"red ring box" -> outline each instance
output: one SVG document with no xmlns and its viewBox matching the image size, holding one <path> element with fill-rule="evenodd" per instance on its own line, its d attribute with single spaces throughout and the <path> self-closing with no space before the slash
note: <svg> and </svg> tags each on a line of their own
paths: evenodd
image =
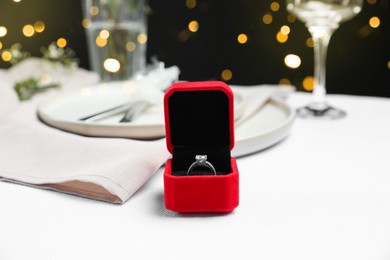
<svg viewBox="0 0 390 260">
<path fill-rule="evenodd" d="M 235 158 L 231 158 L 231 151 L 234 146 L 234 96 L 231 90 L 224 82 L 216 81 L 206 81 L 202 82 L 196 82 L 174 83 L 166 92 L 164 98 L 164 105 L 166 136 L 167 147 L 173 157 L 167 161 L 164 173 L 164 195 L 165 205 L 167 209 L 178 212 L 216 212 L 227 213 L 232 211 L 239 205 L 239 176 Z M 209 169 L 203 166 L 196 167 L 187 175 L 187 170 L 195 160 L 195 155 L 207 155 L 207 160 L 215 167 L 216 175 Z"/>
</svg>

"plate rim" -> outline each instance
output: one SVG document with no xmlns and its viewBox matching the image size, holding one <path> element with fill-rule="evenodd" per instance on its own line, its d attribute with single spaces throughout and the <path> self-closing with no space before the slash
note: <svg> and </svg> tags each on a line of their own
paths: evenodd
<svg viewBox="0 0 390 260">
<path fill-rule="evenodd" d="M 290 131 L 296 118 L 296 113 L 294 109 L 286 103 L 284 99 L 280 98 L 281 97 L 272 96 L 266 103 L 273 102 L 280 106 L 281 106 L 288 111 L 288 115 L 286 119 L 279 124 L 273 127 L 266 131 L 256 134 L 251 135 L 244 138 L 239 139 L 235 136 L 235 145 L 232 151 L 233 156 L 238 158 L 241 157 L 256 153 L 275 145 L 285 139 L 290 133 Z M 271 139 L 267 143 L 260 145 L 252 145 L 257 143 L 258 139 L 265 138 L 270 135 L 281 130 L 281 133 Z M 245 148 L 245 144 L 247 144 L 250 143 L 252 149 Z"/>
</svg>

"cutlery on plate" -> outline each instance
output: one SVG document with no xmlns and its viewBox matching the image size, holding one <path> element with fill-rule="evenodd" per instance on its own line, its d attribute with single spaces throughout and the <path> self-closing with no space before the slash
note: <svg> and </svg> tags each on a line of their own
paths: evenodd
<svg viewBox="0 0 390 260">
<path fill-rule="evenodd" d="M 127 112 L 137 108 L 137 107 L 140 103 L 147 102 L 145 101 L 139 100 L 137 101 L 133 101 L 120 105 L 101 111 L 92 114 L 78 119 L 79 121 L 90 122 L 98 121 L 99 120 L 115 115 L 125 112 L 127 113 Z"/>
<path fill-rule="evenodd" d="M 150 106 L 150 103 L 146 101 L 139 101 L 139 102 L 129 109 L 128 109 L 123 117 L 119 122 L 122 123 L 130 122 L 136 118 Z"/>
</svg>

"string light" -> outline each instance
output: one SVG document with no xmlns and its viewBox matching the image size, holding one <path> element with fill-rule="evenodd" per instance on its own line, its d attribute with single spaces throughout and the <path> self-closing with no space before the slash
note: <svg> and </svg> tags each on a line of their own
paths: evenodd
<svg viewBox="0 0 390 260">
<path fill-rule="evenodd" d="M 280 7 L 280 4 L 277 2 L 272 2 L 270 5 L 270 9 L 275 12 L 279 11 Z"/>
<path fill-rule="evenodd" d="M 58 44 L 56 45 L 60 48 L 62 48 L 66 47 L 67 43 L 66 39 L 64 38 L 59 38 L 56 43 Z"/>
<path fill-rule="evenodd" d="M 105 39 L 105 40 L 109 38 L 110 34 L 109 31 L 104 29 L 105 30 L 101 30 L 99 34 L 100 38 Z"/>
<path fill-rule="evenodd" d="M 227 81 L 231 80 L 231 79 L 233 75 L 232 71 L 229 69 L 224 69 L 221 73 L 221 79 L 225 81 Z"/>
<path fill-rule="evenodd" d="M 290 27 L 286 25 L 283 25 L 278 33 L 277 32 L 276 38 L 279 43 L 285 43 L 288 39 L 288 35 L 290 32 Z"/>
<path fill-rule="evenodd" d="M 82 20 L 82 25 L 85 29 L 89 28 L 91 23 L 90 19 L 86 18 Z"/>
<path fill-rule="evenodd" d="M 24 36 L 28 37 L 32 37 L 35 33 L 35 29 L 34 28 L 31 24 L 28 24 L 24 26 L 22 30 L 22 31 L 24 35 Z"/>
<path fill-rule="evenodd" d="M 290 80 L 286 78 L 283 78 L 279 80 L 279 84 L 282 85 L 291 85 L 291 81 Z"/>
<path fill-rule="evenodd" d="M 139 34 L 137 37 L 137 41 L 141 44 L 143 44 L 147 42 L 147 35 L 145 34 Z"/>
<path fill-rule="evenodd" d="M 281 33 L 285 35 L 288 35 L 290 32 L 290 27 L 286 25 L 283 25 L 280 30 Z"/>
<path fill-rule="evenodd" d="M 376 16 L 372 16 L 374 17 L 371 17 L 369 21 L 369 25 L 373 28 L 378 28 L 380 24 L 380 19 Z"/>
<path fill-rule="evenodd" d="M 41 33 L 45 30 L 45 26 L 44 22 L 40 21 L 38 21 L 34 23 L 34 28 L 35 32 L 40 33 Z"/>
<path fill-rule="evenodd" d="M 239 34 L 237 37 L 237 41 L 241 44 L 243 44 L 247 43 L 248 39 L 247 35 L 242 33 L 243 34 Z"/>
<path fill-rule="evenodd" d="M 199 23 L 196 21 L 195 20 L 191 21 L 188 25 L 188 29 L 192 32 L 197 32 L 199 28 Z"/>
<path fill-rule="evenodd" d="M 314 47 L 314 42 L 312 37 L 309 37 L 306 41 L 305 43 L 307 47 L 312 48 Z"/>
<path fill-rule="evenodd" d="M 7 33 L 7 28 L 4 26 L 0 26 L 0 37 L 4 37 Z"/>
<path fill-rule="evenodd" d="M 281 4 L 279 0 L 270 0 L 269 9 L 264 12 L 261 18 L 263 24 L 268 25 L 272 24 L 275 17 L 275 24 L 282 25 L 276 35 L 276 41 L 282 44 L 288 41 L 291 30 L 290 25 L 283 25 L 286 21 L 279 23 L 282 12 L 278 13 L 284 3 Z M 38 33 L 44 32 L 46 28 L 44 21 L 37 21 L 34 23 L 23 26 L 22 32 L 25 37 L 31 37 Z M 186 41 L 192 37 L 193 33 L 198 32 L 199 28 L 199 21 L 193 20 L 188 23 L 187 27 L 178 34 L 177 39 L 182 42 Z M 373 15 L 359 32 L 359 36 L 367 36 L 376 30 L 373 29 L 380 27 L 381 21 L 379 17 Z M 300 67 L 302 62 L 300 56 L 293 54 L 289 54 L 284 57 L 284 65 L 289 68 L 296 69 Z M 134 51 L 137 47 L 138 43 L 144 44 L 148 41 L 147 34 L 139 34 L 136 40 L 127 42 L 125 47 L 128 52 Z M 113 73 L 118 72 L 122 66 L 117 59 L 106 59 L 103 65 L 106 70 Z M 96 38 L 96 45 L 100 47 L 105 47 L 110 36 L 109 30 L 102 30 Z M 198 11 L 207 10 L 206 6 L 202 2 L 198 3 L 197 0 L 185 0 L 185 6 L 189 9 L 193 9 L 197 8 Z M 303 88 L 309 91 L 313 89 L 315 80 L 311 75 L 303 79 L 302 84 Z M 220 76 L 222 80 L 227 81 L 232 80 L 233 74 L 232 69 L 224 69 Z M 236 39 L 239 44 L 246 44 L 248 41 L 248 35 L 244 33 L 240 33 Z M 3 61 L 8 61 L 12 59 L 12 53 L 6 50 L 1 53 L 1 57 Z M 97 6 L 93 6 L 88 10 L 91 16 L 99 15 L 101 12 Z M 65 48 L 68 41 L 64 38 L 59 38 L 56 43 L 58 47 Z M 286 16 L 282 17 L 290 23 L 296 22 L 296 16 L 289 14 Z M 90 19 L 86 18 L 82 20 L 82 25 L 85 29 L 90 27 L 91 23 Z M 6 36 L 8 32 L 6 26 L 0 26 L 0 37 Z M 305 42 L 306 46 L 311 48 L 315 46 L 313 40 L 310 36 Z M 278 84 L 287 85 L 291 85 L 291 81 L 287 78 L 281 78 Z M 376 0 L 365 0 L 370 5 L 378 4 L 378 7 L 381 2 Z M 390 59 L 381 66 L 386 65 L 390 71 Z M 12 0 L 18 4 L 21 0 Z M 4 47 L 0 41 L 0 50 Z"/>
<path fill-rule="evenodd" d="M 271 14 L 268 13 L 264 15 L 262 19 L 263 23 L 267 25 L 271 24 L 273 20 L 273 18 Z"/>
<path fill-rule="evenodd" d="M 186 4 L 187 8 L 191 9 L 195 8 L 197 4 L 196 0 L 186 0 Z"/>
<path fill-rule="evenodd" d="M 120 65 L 119 61 L 115 59 L 111 58 L 109 58 L 104 61 L 103 65 L 106 71 L 107 70 L 109 72 L 115 73 L 119 71 L 121 66 Z"/>
<path fill-rule="evenodd" d="M 10 51 L 3 51 L 1 55 L 1 56 L 3 60 L 3 61 L 7 62 L 11 60 L 12 59 L 12 55 Z"/>
<path fill-rule="evenodd" d="M 94 16 L 98 15 L 99 11 L 99 8 L 96 6 L 92 6 L 89 11 L 92 16 Z"/>
<path fill-rule="evenodd" d="M 191 32 L 187 29 L 185 29 L 183 30 L 179 33 L 177 37 L 178 41 L 183 42 L 187 41 L 191 36 Z"/>
<path fill-rule="evenodd" d="M 298 68 L 301 64 L 301 60 L 300 57 L 294 54 L 289 54 L 285 56 L 284 62 L 287 67 L 294 69 Z"/>
<path fill-rule="evenodd" d="M 95 42 L 98 47 L 102 47 L 106 46 L 107 42 L 107 39 L 103 39 L 100 35 L 96 37 Z"/>
<path fill-rule="evenodd" d="M 283 32 L 278 32 L 276 36 L 277 41 L 280 43 L 285 43 L 288 39 L 288 35 L 281 33 Z"/>
<path fill-rule="evenodd" d="M 295 15 L 291 14 L 290 13 L 287 17 L 287 21 L 291 23 L 293 23 L 297 20 L 296 19 Z"/>
<path fill-rule="evenodd" d="M 133 52 L 136 48 L 136 44 L 134 42 L 130 41 L 126 43 L 126 50 L 129 52 Z"/>
<path fill-rule="evenodd" d="M 305 77 L 302 83 L 303 87 L 306 91 L 312 91 L 314 89 L 314 85 L 315 81 L 314 77 L 310 76 L 306 76 L 308 77 Z"/>
</svg>

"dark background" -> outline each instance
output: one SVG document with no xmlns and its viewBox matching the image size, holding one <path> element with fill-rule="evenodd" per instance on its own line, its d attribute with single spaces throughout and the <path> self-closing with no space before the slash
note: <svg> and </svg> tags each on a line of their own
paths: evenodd
<svg viewBox="0 0 390 260">
<path fill-rule="evenodd" d="M 302 82 L 305 77 L 313 75 L 313 48 L 307 47 L 305 42 L 310 36 L 307 30 L 301 22 L 297 21 L 291 23 L 287 21 L 287 13 L 284 6 L 284 1 L 254 0 L 239 1 L 207 0 L 197 0 L 194 8 L 189 8 L 186 4 L 186 0 L 148 0 L 151 11 L 148 17 L 148 59 L 153 56 L 165 62 L 166 66 L 176 65 L 181 69 L 181 80 L 198 80 L 221 79 L 222 70 L 229 69 L 232 73 L 232 78 L 226 83 L 243 85 L 264 84 L 278 84 L 283 79 L 287 79 L 300 90 L 303 90 Z M 328 52 L 327 71 L 327 89 L 329 93 L 336 93 L 390 97 L 390 0 L 369 0 L 364 3 L 363 11 L 350 21 L 344 23 L 333 35 Z M 87 46 L 82 21 L 81 0 L 40 0 L 15 2 L 11 0 L 0 0 L 0 26 L 5 26 L 8 30 L 8 34 L 0 39 L 3 51 L 18 41 L 22 44 L 23 48 L 34 56 L 40 56 L 40 46 L 46 46 L 62 37 L 68 41 L 67 46 L 73 49 L 80 60 L 80 66 L 89 69 Z M 22 29 L 25 24 L 34 24 L 37 20 L 45 22 L 45 31 L 28 38 L 22 35 Z M 284 57 L 291 53 L 300 56 L 302 63 L 298 69 L 291 69 L 285 66 Z M 276 41 L 276 34 L 282 25 L 288 25 L 291 29 L 288 41 L 282 44 Z M 188 31 L 187 26 L 191 20 L 199 21 L 199 30 L 194 33 Z M 377 16 L 381 22 L 379 28 L 372 28 L 367 23 L 372 16 Z M 238 44 L 237 37 L 241 32 L 249 36 L 246 44 Z M 262 20 L 267 12 L 273 16 L 272 24 L 264 24 Z M 270 7 L 272 2 L 280 3 L 280 10 L 272 11 Z M 0 68 L 8 68 L 10 64 L 0 60 Z"/>
</svg>

